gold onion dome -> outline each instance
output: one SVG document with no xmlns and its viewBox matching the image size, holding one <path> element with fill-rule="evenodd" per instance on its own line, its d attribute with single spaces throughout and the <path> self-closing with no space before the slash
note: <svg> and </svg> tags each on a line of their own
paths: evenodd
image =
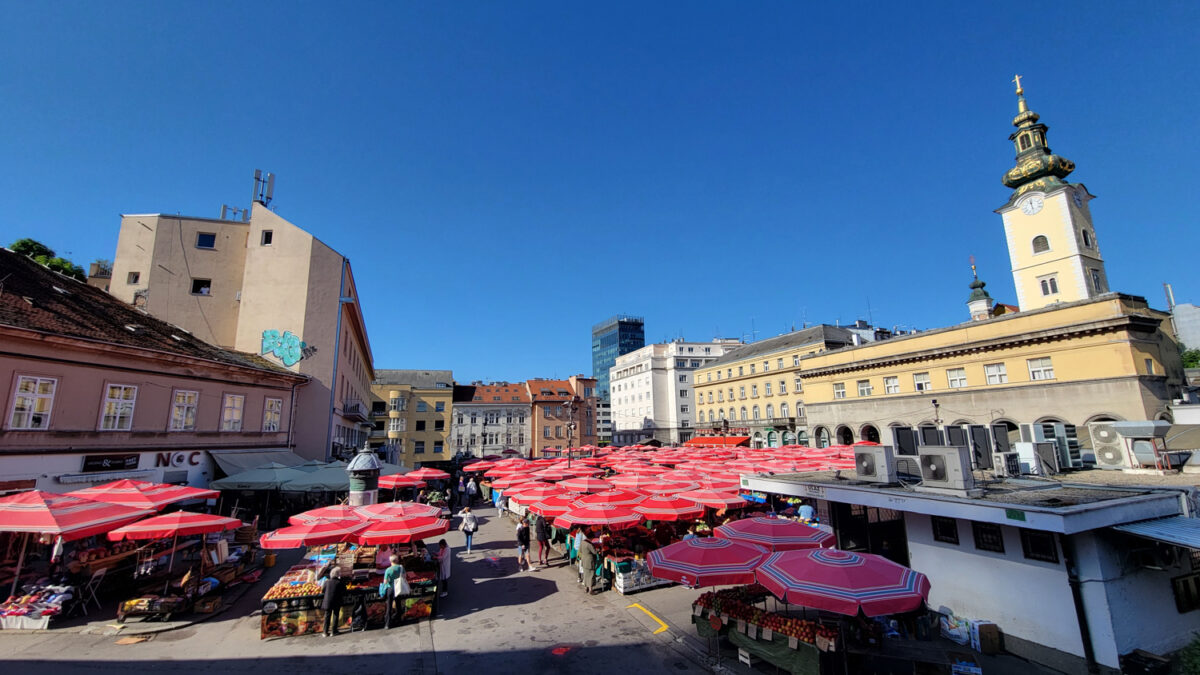
<svg viewBox="0 0 1200 675">
<path fill-rule="evenodd" d="M 1018 97 L 1018 113 L 1012 123 L 1017 129 L 1008 139 L 1014 143 L 1016 151 L 1016 166 L 1006 172 L 1002 180 L 1004 185 L 1014 190 L 1010 203 L 1024 193 L 1035 190 L 1046 192 L 1068 185 L 1063 179 L 1075 170 L 1074 162 L 1051 152 L 1046 140 L 1047 125 L 1039 123 L 1039 114 L 1028 109 L 1019 75 L 1014 80 L 1017 84 L 1016 93 Z"/>
</svg>

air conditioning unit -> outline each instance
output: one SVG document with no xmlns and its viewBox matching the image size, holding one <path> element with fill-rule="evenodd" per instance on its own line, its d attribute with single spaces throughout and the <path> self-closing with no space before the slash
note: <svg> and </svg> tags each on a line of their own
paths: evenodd
<svg viewBox="0 0 1200 675">
<path fill-rule="evenodd" d="M 992 455 L 994 472 L 997 476 L 1008 477 L 1014 477 L 1022 475 L 1022 466 L 1018 452 L 1010 452 L 996 453 Z"/>
<path fill-rule="evenodd" d="M 1044 475 L 1053 475 L 1061 472 L 1057 444 L 1052 442 L 1018 442 L 1013 445 L 1019 457 L 1023 474 Z"/>
<path fill-rule="evenodd" d="M 1022 442 L 1031 443 L 1054 443 L 1058 454 L 1057 464 L 1060 470 L 1083 468 L 1082 452 L 1077 437 L 1075 425 L 1048 422 L 1046 423 L 1022 424 L 1019 428 Z"/>
<path fill-rule="evenodd" d="M 920 467 L 922 478 L 921 488 L 932 488 L 936 490 L 965 491 L 974 489 L 974 480 L 971 470 L 971 457 L 968 448 L 960 446 L 938 446 L 928 445 L 920 447 L 919 454 Z"/>
<path fill-rule="evenodd" d="M 1108 469 L 1131 469 L 1146 466 L 1159 466 L 1161 453 L 1166 453 L 1165 436 L 1170 427 L 1170 423 L 1163 421 L 1145 422 L 1099 422 L 1088 424 L 1097 468 Z"/>
<path fill-rule="evenodd" d="M 863 481 L 883 483 L 898 483 L 896 463 L 892 447 L 888 446 L 857 446 L 855 450 L 856 471 L 858 479 Z"/>
</svg>

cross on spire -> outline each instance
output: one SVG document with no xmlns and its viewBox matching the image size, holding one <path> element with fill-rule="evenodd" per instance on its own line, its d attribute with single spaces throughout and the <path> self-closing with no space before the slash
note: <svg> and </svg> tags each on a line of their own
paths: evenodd
<svg viewBox="0 0 1200 675">
<path fill-rule="evenodd" d="M 1016 85 L 1016 94 L 1020 96 L 1024 94 L 1021 84 L 1020 79 L 1021 81 L 1021 77 L 1019 74 L 1014 77 L 1013 81 Z"/>
</svg>

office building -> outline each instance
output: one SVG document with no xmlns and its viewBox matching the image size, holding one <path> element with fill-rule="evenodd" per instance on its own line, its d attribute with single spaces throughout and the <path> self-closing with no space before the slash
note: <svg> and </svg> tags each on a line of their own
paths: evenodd
<svg viewBox="0 0 1200 675">
<path fill-rule="evenodd" d="M 597 396 L 600 400 L 611 402 L 609 382 L 610 370 L 618 357 L 645 346 L 644 321 L 641 317 L 618 315 L 592 326 L 592 376 L 597 382 Z"/>
</svg>

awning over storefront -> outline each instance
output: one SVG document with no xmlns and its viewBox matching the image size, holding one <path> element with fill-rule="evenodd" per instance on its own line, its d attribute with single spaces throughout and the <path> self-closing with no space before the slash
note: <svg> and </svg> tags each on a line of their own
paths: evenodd
<svg viewBox="0 0 1200 675">
<path fill-rule="evenodd" d="M 685 442 L 684 445 L 691 447 L 726 447 L 743 446 L 749 443 L 750 436 L 729 436 L 725 437 L 713 436 L 709 437 L 697 437 Z"/>
<path fill-rule="evenodd" d="M 155 471 L 154 469 L 139 469 L 141 470 L 95 472 L 59 475 L 57 479 L 60 483 L 69 484 L 75 483 L 108 482 L 116 480 L 127 479 L 148 480 Z"/>
<path fill-rule="evenodd" d="M 251 450 L 210 450 L 209 453 L 226 475 L 232 475 L 271 463 L 275 463 L 287 466 L 295 466 L 306 463 L 306 460 L 285 449 L 269 450 L 258 449 Z"/>
<path fill-rule="evenodd" d="M 1188 548 L 1200 550 L 1200 518 L 1183 516 L 1168 517 L 1113 526 L 1112 529 L 1153 540 Z"/>
</svg>

